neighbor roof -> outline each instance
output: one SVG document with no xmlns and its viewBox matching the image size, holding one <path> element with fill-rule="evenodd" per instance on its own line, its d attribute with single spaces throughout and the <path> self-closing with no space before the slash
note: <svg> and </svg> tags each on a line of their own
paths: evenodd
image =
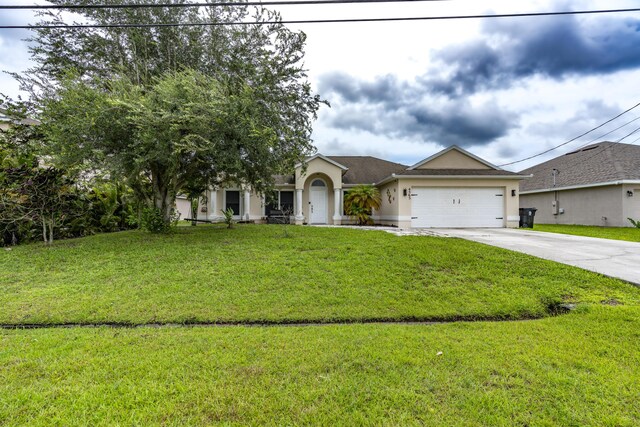
<svg viewBox="0 0 640 427">
<path fill-rule="evenodd" d="M 30 118 L 26 118 L 18 120 L 13 119 L 7 114 L 7 110 L 3 109 L 0 108 L 0 122 L 9 123 L 17 123 L 27 125 L 33 125 L 41 123 L 36 120 Z"/>
<path fill-rule="evenodd" d="M 626 180 L 640 180 L 640 146 L 606 141 L 590 145 L 550 160 L 522 171 L 519 173 L 533 175 L 530 179 L 520 182 L 520 192 L 538 191 L 547 190 L 552 191 L 559 188 L 568 187 L 577 187 L 616 182 Z M 553 168 L 558 170 L 555 180 L 555 187 L 553 183 Z"/>
<path fill-rule="evenodd" d="M 331 160 L 347 167 L 347 171 L 343 174 L 343 184 L 349 185 L 360 184 L 373 184 L 378 182 L 394 173 L 406 170 L 408 166 L 369 156 L 326 156 Z"/>
</svg>

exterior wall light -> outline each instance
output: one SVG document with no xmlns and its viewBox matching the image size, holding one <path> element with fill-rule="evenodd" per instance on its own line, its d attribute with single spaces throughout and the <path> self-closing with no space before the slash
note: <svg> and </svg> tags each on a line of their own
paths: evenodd
<svg viewBox="0 0 640 427">
<path fill-rule="evenodd" d="M 632 197 L 634 194 L 635 193 L 631 190 L 629 190 L 626 192 L 628 197 Z"/>
</svg>

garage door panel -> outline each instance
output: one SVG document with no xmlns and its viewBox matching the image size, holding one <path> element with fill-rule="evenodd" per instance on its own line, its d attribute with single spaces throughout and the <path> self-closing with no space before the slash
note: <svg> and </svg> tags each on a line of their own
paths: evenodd
<svg viewBox="0 0 640 427">
<path fill-rule="evenodd" d="M 412 192 L 412 227 L 421 228 L 456 227 L 504 227 L 504 188 L 449 188 L 425 187 L 423 188 L 414 188 Z"/>
</svg>

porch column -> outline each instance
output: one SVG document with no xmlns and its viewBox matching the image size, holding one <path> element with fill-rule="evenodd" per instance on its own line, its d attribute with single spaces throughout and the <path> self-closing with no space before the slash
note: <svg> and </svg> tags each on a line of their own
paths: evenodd
<svg viewBox="0 0 640 427">
<path fill-rule="evenodd" d="M 302 194 L 303 190 L 301 189 L 297 189 L 296 192 L 296 204 L 295 209 L 296 213 L 295 218 L 296 224 L 297 224 L 301 225 L 304 220 L 303 211 Z"/>
<path fill-rule="evenodd" d="M 218 216 L 217 211 L 217 189 L 216 191 L 215 189 L 210 191 L 209 199 L 210 203 L 210 209 L 208 217 L 209 220 L 213 220 Z"/>
<path fill-rule="evenodd" d="M 244 218 L 245 220 L 249 220 L 250 214 L 250 192 L 245 190 L 244 195 Z"/>
<path fill-rule="evenodd" d="M 334 225 L 340 225 L 342 217 L 342 189 L 338 188 L 334 188 L 334 212 L 333 219 Z"/>
</svg>

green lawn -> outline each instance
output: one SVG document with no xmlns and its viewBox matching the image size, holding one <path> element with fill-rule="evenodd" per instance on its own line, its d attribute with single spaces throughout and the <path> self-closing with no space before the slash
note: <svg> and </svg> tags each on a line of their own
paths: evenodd
<svg viewBox="0 0 640 427">
<path fill-rule="evenodd" d="M 584 236 L 608 239 L 621 240 L 635 242 L 640 242 L 640 229 L 628 227 L 604 227 L 594 226 L 572 225 L 539 224 L 535 224 L 533 230 L 538 231 Z"/>
<path fill-rule="evenodd" d="M 0 323 L 27 324 L 106 322 L 111 323 L 350 321 L 380 319 L 463 319 L 545 317 L 537 320 L 460 322 L 437 324 L 342 324 L 319 326 L 246 326 L 84 327 L 0 330 L 0 426 L 199 425 L 278 425 L 579 426 L 640 426 L 640 288 L 579 269 L 459 239 L 396 236 L 379 231 L 343 229 L 246 225 L 230 231 L 218 226 L 181 227 L 174 235 L 158 236 L 132 231 L 58 242 L 51 247 L 33 244 L 0 251 Z M 577 303 L 577 309 L 568 314 L 548 317 L 548 305 L 568 301 Z"/>
<path fill-rule="evenodd" d="M 640 303 L 640 290 L 625 283 L 575 268 L 504 250 L 462 240 L 431 237 L 398 237 L 384 232 L 306 227 L 260 226 L 245 225 L 232 230 L 216 226 L 181 227 L 171 236 L 153 235 L 133 231 L 58 242 L 50 248 L 37 243 L 0 252 L 0 324 L 108 323 L 278 322 L 392 319 L 463 319 L 539 317 L 546 315 L 550 305 L 562 302 L 596 303 L 612 299 L 629 304 Z"/>
<path fill-rule="evenodd" d="M 310 327 L 139 328 L 135 329 L 96 328 L 0 331 L 0 425 L 59 426 L 90 425 L 317 425 L 540 426 L 640 426 L 640 350 L 640 316 L 637 307 L 592 307 L 582 312 L 540 320 L 504 323 L 485 322 L 432 325 L 353 325 Z"/>
</svg>

